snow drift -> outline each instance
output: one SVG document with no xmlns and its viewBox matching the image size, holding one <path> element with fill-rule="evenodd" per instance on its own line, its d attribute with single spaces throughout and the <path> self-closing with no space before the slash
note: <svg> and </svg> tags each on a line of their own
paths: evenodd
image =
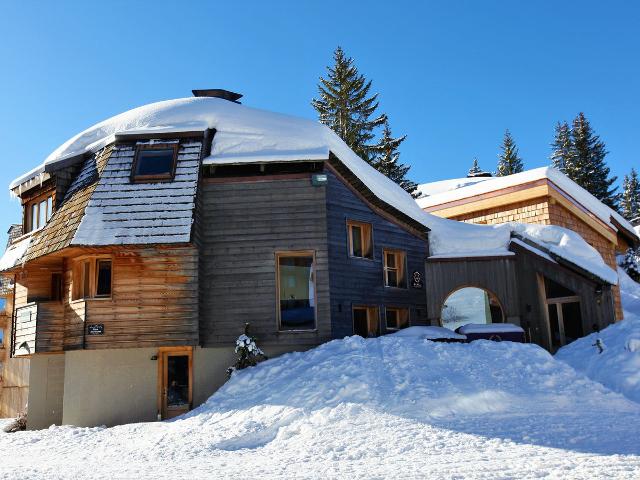
<svg viewBox="0 0 640 480">
<path fill-rule="evenodd" d="M 633 281 L 622 269 L 617 269 L 619 274 L 622 300 L 625 313 L 625 319 L 610 326 L 598 333 L 593 333 L 574 342 L 557 351 L 556 358 L 565 362 L 577 370 L 582 372 L 592 379 L 603 384 L 612 390 L 619 392 L 634 401 L 640 403 L 640 285 Z M 604 351 L 600 354 L 596 345 L 596 339 L 600 339 Z"/>
<path fill-rule="evenodd" d="M 377 475 L 381 478 L 526 478 L 534 472 L 541 476 L 562 476 L 569 471 L 576 478 L 592 478 L 606 475 L 631 478 L 640 470 L 640 445 L 636 440 L 640 406 L 590 380 L 534 345 L 479 341 L 468 344 L 440 344 L 421 338 L 424 332 L 414 331 L 411 336 L 390 335 L 372 340 L 355 337 L 336 340 L 303 353 L 289 353 L 238 373 L 203 405 L 188 414 L 171 421 L 102 428 L 52 427 L 48 430 L 0 436 L 0 445 L 4 454 L 0 478 L 146 478 L 152 474 L 155 478 L 370 478 Z"/>
</svg>

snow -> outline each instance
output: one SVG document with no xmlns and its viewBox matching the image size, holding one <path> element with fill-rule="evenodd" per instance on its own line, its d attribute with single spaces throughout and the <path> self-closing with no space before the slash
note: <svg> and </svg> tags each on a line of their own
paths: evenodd
<svg viewBox="0 0 640 480">
<path fill-rule="evenodd" d="M 458 330 L 461 334 L 480 333 L 505 333 L 509 332 L 518 333 L 524 333 L 524 330 L 520 326 L 508 323 L 496 323 L 494 324 L 469 324 L 461 326 Z"/>
<path fill-rule="evenodd" d="M 512 223 L 511 226 L 514 233 L 531 240 L 545 248 L 550 252 L 592 273 L 601 279 L 613 285 L 617 284 L 618 276 L 615 270 L 605 264 L 599 252 L 585 241 L 581 236 L 573 231 L 560 226 Z"/>
<path fill-rule="evenodd" d="M 414 326 L 402 329 L 392 334 L 396 337 L 414 337 L 432 340 L 447 339 L 466 340 L 465 336 L 457 333 L 447 328 L 436 326 Z"/>
<path fill-rule="evenodd" d="M 466 178 L 447 179 L 418 185 L 417 189 L 421 194 L 421 198 L 440 194 L 442 193 L 472 185 L 489 179 L 489 177 L 464 177 Z"/>
<path fill-rule="evenodd" d="M 632 225 L 618 213 L 602 203 L 590 193 L 578 185 L 561 172 L 551 167 L 541 167 L 509 176 L 466 179 L 456 179 L 420 185 L 421 191 L 434 191 L 430 196 L 418 199 L 417 202 L 421 208 L 427 208 L 453 201 L 504 189 L 510 187 L 544 179 L 548 179 L 577 202 L 596 216 L 615 231 L 619 229 L 612 223 L 612 218 L 630 232 L 634 231 Z"/>
<path fill-rule="evenodd" d="M 32 236 L 28 236 L 10 245 L 6 250 L 3 255 L 0 259 L 0 272 L 11 268 L 17 265 L 20 261 L 24 255 L 30 245 Z"/>
<path fill-rule="evenodd" d="M 620 280 L 621 294 L 624 311 L 624 320 L 611 325 L 600 332 L 591 334 L 564 347 L 557 352 L 556 358 L 565 362 L 592 379 L 621 394 L 636 402 L 640 403 L 640 285 L 632 280 L 622 269 L 618 269 Z M 601 354 L 595 345 L 597 339 L 601 340 L 604 350 Z"/>
<path fill-rule="evenodd" d="M 640 444 L 637 440 L 640 406 L 584 376 L 535 345 L 478 341 L 468 344 L 431 342 L 420 337 L 393 335 L 366 340 L 356 336 L 334 341 L 303 353 L 287 354 L 239 372 L 201 407 L 172 421 L 134 424 L 110 428 L 51 427 L 47 430 L 0 434 L 3 459 L 0 468 L 0 478 L 324 478 L 601 478 L 637 478 L 640 473 Z"/>
</svg>

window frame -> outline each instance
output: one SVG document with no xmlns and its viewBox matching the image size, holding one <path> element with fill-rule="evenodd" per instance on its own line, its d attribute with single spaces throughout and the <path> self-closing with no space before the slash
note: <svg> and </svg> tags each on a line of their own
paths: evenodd
<svg viewBox="0 0 640 480">
<path fill-rule="evenodd" d="M 352 313 L 352 329 L 353 335 L 356 335 L 355 320 L 355 314 L 356 310 L 365 310 L 367 317 L 367 327 L 369 327 L 372 320 L 375 321 L 377 327 L 375 336 L 377 337 L 381 335 L 380 314 L 380 310 L 378 306 L 374 305 L 357 304 L 353 304 L 351 309 Z M 376 338 L 367 336 L 366 338 Z"/>
<path fill-rule="evenodd" d="M 407 259 L 406 251 L 397 249 L 383 248 L 383 284 L 385 288 L 392 288 L 406 290 L 408 286 Z M 393 270 L 397 271 L 396 272 L 397 285 L 390 285 L 388 281 L 388 272 Z M 393 267 L 387 267 L 387 254 L 392 254 L 396 256 L 396 264 L 399 266 Z M 398 263 L 398 255 L 401 261 Z"/>
<path fill-rule="evenodd" d="M 385 329 L 388 331 L 398 331 L 407 328 L 411 325 L 411 315 L 409 307 L 386 306 L 384 307 L 385 317 Z M 389 311 L 394 311 L 398 313 L 398 326 L 394 327 L 390 327 L 388 321 L 388 315 Z M 404 327 L 400 326 L 400 315 L 402 314 L 407 315 L 403 322 L 405 325 Z"/>
<path fill-rule="evenodd" d="M 374 260 L 373 225 L 370 223 L 351 219 L 347 219 L 346 223 L 347 231 L 347 252 L 349 257 L 352 258 L 366 260 Z M 363 256 L 354 255 L 352 227 L 359 227 L 361 230 L 362 240 L 361 238 L 362 244 Z M 365 252 L 365 245 L 368 245 L 367 252 L 368 250 L 368 256 Z M 365 235 L 366 232 L 367 242 L 364 241 Z"/>
<path fill-rule="evenodd" d="M 179 143 L 155 143 L 153 144 L 145 144 L 137 145 L 130 173 L 130 179 L 131 183 L 153 183 L 170 182 L 174 180 L 177 166 L 177 160 L 179 147 Z M 140 152 L 149 150 L 173 150 L 173 157 L 171 171 L 167 174 L 142 175 L 138 175 L 135 173 L 138 167 L 139 161 L 139 156 Z"/>
<path fill-rule="evenodd" d="M 302 333 L 317 332 L 318 328 L 318 318 L 317 275 L 317 271 L 316 254 L 315 250 L 293 250 L 289 251 L 275 251 L 275 263 L 276 285 L 275 293 L 276 297 L 276 311 L 277 333 Z M 283 329 L 281 320 L 280 277 L 280 258 L 303 257 L 308 257 L 312 256 L 312 263 L 314 279 L 313 283 L 315 304 L 314 307 L 314 327 L 310 329 Z"/>
<path fill-rule="evenodd" d="M 49 190 L 31 198 L 23 204 L 24 208 L 23 230 L 23 234 L 31 233 L 41 229 L 48 223 L 53 213 L 54 207 L 54 200 L 55 190 Z M 44 208 L 45 210 L 44 221 L 41 225 L 41 207 L 44 203 Z M 34 219 L 36 220 L 35 223 L 38 227 L 34 226 Z"/>
<path fill-rule="evenodd" d="M 72 276 L 71 289 L 72 301 L 89 300 L 107 300 L 112 299 L 113 293 L 114 264 L 112 255 L 99 255 L 97 256 L 84 256 L 73 260 L 72 268 Z M 110 291 L 109 295 L 97 295 L 98 271 L 98 263 L 101 261 L 107 261 L 111 262 Z M 85 268 L 88 263 L 88 272 Z"/>
</svg>

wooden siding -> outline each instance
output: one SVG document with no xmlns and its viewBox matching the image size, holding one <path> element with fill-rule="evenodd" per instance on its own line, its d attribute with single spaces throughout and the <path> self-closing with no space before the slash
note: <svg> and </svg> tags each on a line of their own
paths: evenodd
<svg viewBox="0 0 640 480">
<path fill-rule="evenodd" d="M 520 287 L 516 279 L 516 256 L 507 257 L 445 259 L 430 259 L 426 264 L 426 282 L 428 313 L 429 321 L 434 325 L 439 325 L 442 308 L 447 297 L 456 290 L 465 287 L 478 287 L 489 291 L 495 294 L 502 307 L 506 321 L 512 323 L 519 323 L 520 312 L 519 293 Z"/>
<path fill-rule="evenodd" d="M 57 201 L 58 207 L 45 227 L 33 235 L 30 245 L 23 259 L 26 262 L 58 251 L 69 246 L 74 237 L 82 219 L 88 202 L 96 187 L 99 174 L 104 167 L 111 153 L 111 147 L 106 147 L 85 161 L 82 166 L 78 175 L 68 188 L 63 202 Z"/>
<path fill-rule="evenodd" d="M 530 335 L 531 341 L 550 349 L 548 329 L 545 312 L 546 305 L 541 302 L 542 297 L 536 274 L 540 274 L 574 291 L 580 298 L 583 331 L 586 335 L 594 330 L 594 325 L 598 328 L 603 328 L 615 321 L 613 299 L 611 287 L 607 285 L 602 285 L 603 291 L 601 298 L 596 298 L 596 288 L 598 284 L 562 266 L 548 261 L 515 244 L 510 247 L 519 254 L 516 264 L 519 293 L 518 299 L 522 313 L 522 325 Z"/>
<path fill-rule="evenodd" d="M 328 172 L 327 200 L 327 229 L 329 260 L 332 337 L 339 338 L 353 334 L 352 305 L 378 306 L 381 333 L 385 333 L 384 306 L 410 308 L 410 325 L 423 325 L 427 323 L 427 316 L 425 288 L 415 289 L 411 287 L 411 274 L 415 271 L 420 272 L 424 279 L 424 261 L 428 254 L 428 244 L 426 239 L 413 234 L 409 230 L 387 220 L 373 211 L 371 207 L 348 187 L 342 179 L 332 172 Z M 373 259 L 354 258 L 349 256 L 347 226 L 348 219 L 372 224 L 373 234 Z M 407 289 L 384 287 L 383 262 L 383 252 L 384 248 L 406 251 L 407 267 Z"/>
<path fill-rule="evenodd" d="M 202 346 L 230 346 L 243 331 L 245 322 L 251 323 L 251 333 L 257 336 L 262 345 L 315 345 L 330 339 L 329 284 L 326 223 L 325 188 L 311 186 L 311 174 L 304 178 L 258 181 L 250 178 L 233 180 L 223 183 L 202 181 L 197 221 L 200 225 L 201 308 L 200 332 Z M 315 251 L 317 298 L 317 332 L 278 332 L 276 306 L 276 251 Z"/>
</svg>

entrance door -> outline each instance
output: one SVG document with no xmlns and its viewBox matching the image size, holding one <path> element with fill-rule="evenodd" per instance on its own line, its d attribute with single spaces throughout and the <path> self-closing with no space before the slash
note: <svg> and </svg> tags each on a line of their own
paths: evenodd
<svg viewBox="0 0 640 480">
<path fill-rule="evenodd" d="M 160 351 L 160 364 L 159 369 L 161 390 L 160 388 L 160 410 L 162 419 L 172 418 L 187 412 L 192 408 L 192 352 L 191 348 L 180 348 L 178 349 L 169 349 Z"/>
<path fill-rule="evenodd" d="M 359 335 L 364 338 L 379 336 L 379 316 L 377 307 L 363 306 L 354 306 L 353 309 L 354 334 Z"/>
<path fill-rule="evenodd" d="M 548 315 L 551 339 L 551 345 L 554 352 L 561 347 L 583 336 L 582 320 L 579 301 L 553 301 L 553 303 L 548 303 Z"/>
</svg>

